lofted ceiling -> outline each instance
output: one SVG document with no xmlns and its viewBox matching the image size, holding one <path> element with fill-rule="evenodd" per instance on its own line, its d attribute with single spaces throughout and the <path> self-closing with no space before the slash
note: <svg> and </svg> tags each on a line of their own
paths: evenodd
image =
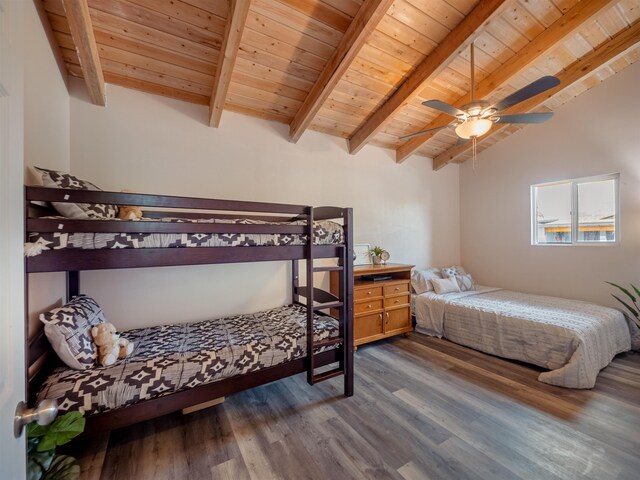
<svg viewBox="0 0 640 480">
<path fill-rule="evenodd" d="M 209 106 L 211 126 L 218 126 L 225 109 L 289 124 L 291 140 L 296 142 L 308 128 L 348 139 L 350 152 L 356 154 L 366 143 L 395 149 L 398 163 L 413 154 L 434 158 L 434 169 L 470 158 L 470 144 L 456 145 L 457 137 L 450 129 L 404 141 L 398 137 L 447 124 L 452 118 L 420 105 L 423 100 L 438 99 L 460 106 L 470 99 L 469 44 L 475 43 L 476 96 L 494 102 L 544 75 L 556 75 L 562 84 L 517 106 L 517 112 L 554 109 L 633 63 L 640 55 L 640 0 L 187 0 L 43 0 L 42 4 L 67 74 L 84 78 L 94 104 L 105 105 L 104 82 Z M 479 152 L 523 127 L 494 125 L 488 134 L 478 139 Z"/>
</svg>

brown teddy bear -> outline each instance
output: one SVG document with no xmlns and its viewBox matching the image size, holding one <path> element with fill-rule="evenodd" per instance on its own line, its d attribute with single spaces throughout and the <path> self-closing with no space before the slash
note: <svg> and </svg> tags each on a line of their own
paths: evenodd
<svg viewBox="0 0 640 480">
<path fill-rule="evenodd" d="M 119 336 L 116 332 L 116 328 L 113 324 L 106 322 L 93 327 L 90 331 L 95 344 L 98 346 L 98 361 L 101 366 L 108 366 L 114 364 L 117 359 L 122 359 L 129 355 L 133 350 L 134 344 L 128 340 Z"/>
<path fill-rule="evenodd" d="M 137 206 L 123 206 L 125 205 L 119 207 L 118 212 L 118 218 L 125 220 L 140 220 L 143 215 L 142 209 Z M 131 191 L 124 189 L 121 193 L 135 193 Z"/>
</svg>

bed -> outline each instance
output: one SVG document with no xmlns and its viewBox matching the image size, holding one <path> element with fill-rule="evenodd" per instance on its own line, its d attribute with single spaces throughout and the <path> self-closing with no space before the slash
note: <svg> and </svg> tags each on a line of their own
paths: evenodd
<svg viewBox="0 0 640 480">
<path fill-rule="evenodd" d="M 353 396 L 353 211 L 349 208 L 300 205 L 102 191 L 68 174 L 46 171 L 54 185 L 25 187 L 25 287 L 31 274 L 46 272 L 66 272 L 67 303 L 81 297 L 81 272 L 90 270 L 273 261 L 290 261 L 291 305 L 265 312 L 192 324 L 179 324 L 126 332 L 124 336 L 137 344 L 132 357 L 112 367 L 69 370 L 73 365 L 62 366 L 43 330 L 28 333 L 29 403 L 46 398 L 58 398 L 61 411 L 80 410 L 88 416 L 85 432 L 94 433 L 114 429 L 201 404 L 220 397 L 304 372 L 310 385 L 343 375 L 345 397 Z M 335 295 L 314 286 L 315 272 L 336 272 L 341 282 Z M 115 214 L 123 205 L 144 207 L 144 217 L 139 220 L 119 220 Z M 306 285 L 301 285 L 301 259 L 304 263 Z M 328 265 L 315 265 L 317 259 L 334 260 Z M 336 312 L 335 319 L 322 314 L 329 311 Z"/>
<path fill-rule="evenodd" d="M 60 412 L 77 410 L 86 415 L 93 415 L 128 406 L 147 400 L 244 374 L 261 370 L 306 356 L 306 307 L 296 304 L 247 315 L 240 315 L 192 323 L 157 326 L 123 332 L 121 336 L 135 343 L 135 349 L 127 358 L 107 367 L 76 370 L 65 366 L 55 369 L 47 378 L 37 396 L 38 400 L 58 399 Z M 332 316 L 314 314 L 314 342 L 318 342 L 339 338 L 338 323 Z M 317 348 L 314 353 L 336 348 L 336 345 Z"/>
<path fill-rule="evenodd" d="M 474 290 L 440 294 L 429 291 L 414 296 L 414 308 L 418 332 L 446 339 L 490 354 L 534 364 L 549 370 L 539 374 L 539 381 L 550 384 L 570 388 L 592 388 L 601 369 L 607 366 L 618 353 L 640 348 L 640 333 L 636 325 L 618 310 L 585 302 L 546 296 L 535 295 L 476 285 Z"/>
</svg>

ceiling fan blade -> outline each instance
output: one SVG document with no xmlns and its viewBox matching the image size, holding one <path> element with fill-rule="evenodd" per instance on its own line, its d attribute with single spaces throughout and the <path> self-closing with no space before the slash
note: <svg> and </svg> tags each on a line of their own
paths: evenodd
<svg viewBox="0 0 640 480">
<path fill-rule="evenodd" d="M 462 145 L 471 140 L 469 139 L 459 137 L 454 146 L 457 147 Z"/>
<path fill-rule="evenodd" d="M 528 113 L 520 114 L 500 115 L 496 115 L 499 117 L 494 123 L 509 124 L 538 124 L 543 123 L 550 119 L 553 115 L 553 112 L 546 112 L 542 113 Z"/>
<path fill-rule="evenodd" d="M 493 105 L 490 108 L 500 111 L 504 110 L 508 108 L 554 87 L 560 84 L 560 80 L 558 78 L 551 76 L 544 76 L 526 86 Z"/>
<path fill-rule="evenodd" d="M 443 112 L 455 117 L 462 116 L 466 116 L 466 112 L 463 111 L 454 106 L 442 101 L 438 100 L 428 100 L 421 103 L 426 106 Z"/>
<path fill-rule="evenodd" d="M 438 131 L 447 128 L 448 128 L 452 125 L 445 125 L 447 126 L 443 126 L 423 131 L 412 134 L 405 136 L 399 138 L 399 140 L 406 140 L 419 136 L 432 132 Z"/>
</svg>

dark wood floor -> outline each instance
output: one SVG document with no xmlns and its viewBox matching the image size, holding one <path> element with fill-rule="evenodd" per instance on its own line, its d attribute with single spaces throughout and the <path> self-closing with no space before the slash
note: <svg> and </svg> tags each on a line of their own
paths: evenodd
<svg viewBox="0 0 640 480">
<path fill-rule="evenodd" d="M 622 354 L 600 374 L 596 387 L 591 391 L 568 390 L 536 382 L 538 371 L 532 367 L 495 358 L 440 340 L 413 334 L 408 338 L 396 338 L 360 348 L 356 355 L 356 395 L 348 400 L 341 396 L 341 377 L 310 388 L 302 375 L 228 397 L 224 404 L 186 416 L 175 414 L 112 432 L 110 436 L 85 441 L 79 455 L 83 469 L 82 479 L 234 479 L 376 479 L 393 478 L 416 479 L 640 479 L 640 354 Z"/>
</svg>

